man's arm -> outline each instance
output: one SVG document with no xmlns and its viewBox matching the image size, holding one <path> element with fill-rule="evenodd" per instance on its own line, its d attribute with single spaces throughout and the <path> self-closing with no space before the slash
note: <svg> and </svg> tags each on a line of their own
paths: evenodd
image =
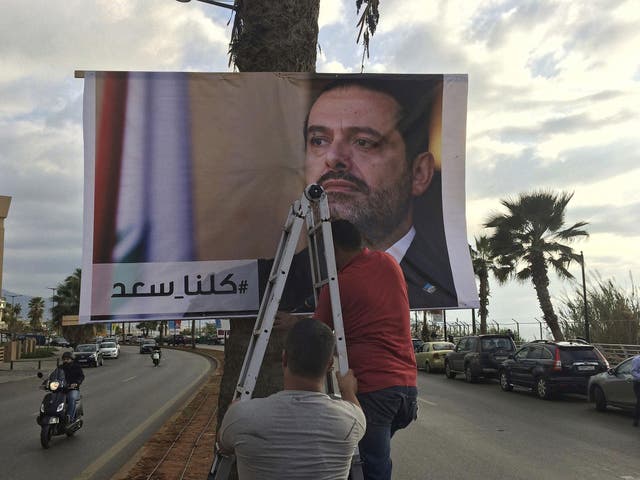
<svg viewBox="0 0 640 480">
<path fill-rule="evenodd" d="M 361 409 L 361 406 L 358 400 L 356 395 L 357 391 L 357 380 L 353 372 L 350 368 L 345 375 L 341 375 L 338 371 L 336 374 L 338 385 L 339 386 L 342 399 L 349 402 L 354 404 Z"/>
</svg>

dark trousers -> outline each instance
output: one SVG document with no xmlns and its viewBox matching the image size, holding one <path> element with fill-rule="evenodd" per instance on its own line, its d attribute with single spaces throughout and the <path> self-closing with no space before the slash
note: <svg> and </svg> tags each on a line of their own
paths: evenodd
<svg viewBox="0 0 640 480">
<path fill-rule="evenodd" d="M 634 424 L 637 425 L 640 420 L 640 381 L 634 381 L 633 384 L 634 391 L 636 398 L 636 404 L 634 418 Z"/>
<path fill-rule="evenodd" d="M 386 389 L 357 395 L 365 415 L 367 423 L 366 432 L 359 444 L 359 451 L 363 464 L 363 471 L 365 480 L 391 480 L 392 463 L 390 456 L 390 442 L 392 437 L 397 430 L 405 427 L 417 418 L 417 387 L 391 387 Z"/>
</svg>

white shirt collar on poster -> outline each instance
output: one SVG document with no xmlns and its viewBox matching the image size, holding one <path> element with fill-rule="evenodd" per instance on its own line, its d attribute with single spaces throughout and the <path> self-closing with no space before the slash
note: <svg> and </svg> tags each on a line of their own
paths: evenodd
<svg viewBox="0 0 640 480">
<path fill-rule="evenodd" d="M 394 244 L 385 251 L 389 254 L 399 263 L 403 259 L 413 240 L 415 236 L 416 232 L 414 227 L 412 226 L 410 230 L 400 239 Z"/>
</svg>

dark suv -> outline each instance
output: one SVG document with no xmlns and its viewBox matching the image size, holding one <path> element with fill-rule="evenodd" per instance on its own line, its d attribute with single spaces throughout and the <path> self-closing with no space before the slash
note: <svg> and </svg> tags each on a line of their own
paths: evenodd
<svg viewBox="0 0 640 480">
<path fill-rule="evenodd" d="M 577 393 L 586 395 L 588 382 L 591 376 L 608 370 L 609 364 L 603 355 L 592 345 L 582 340 L 558 341 L 539 340 L 525 345 L 512 355 L 504 362 L 499 374 L 501 388 L 505 391 L 511 391 L 514 385 L 530 388 L 542 399 L 549 399 L 556 393 Z"/>
<path fill-rule="evenodd" d="M 454 351 L 448 353 L 445 358 L 445 375 L 452 380 L 459 373 L 463 373 L 467 382 L 474 382 L 480 377 L 496 377 L 502 362 L 515 352 L 515 345 L 510 335 L 491 334 L 462 337 L 457 343 Z"/>
</svg>

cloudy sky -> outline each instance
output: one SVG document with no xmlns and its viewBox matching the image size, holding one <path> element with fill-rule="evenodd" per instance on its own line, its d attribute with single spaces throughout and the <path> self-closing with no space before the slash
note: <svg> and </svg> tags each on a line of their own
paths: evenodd
<svg viewBox="0 0 640 480">
<path fill-rule="evenodd" d="M 481 232 L 486 215 L 499 209 L 499 199 L 540 187 L 574 192 L 566 222 L 588 221 L 591 237 L 574 246 L 584 251 L 588 271 L 630 287 L 629 272 L 640 278 L 640 121 L 640 27 L 638 1 L 596 0 L 571 1 L 519 0 L 469 1 L 380 0 L 380 22 L 372 43 L 366 73 L 468 73 L 469 79 L 467 138 L 467 215 L 469 240 Z M 82 70 L 228 71 L 229 10 L 194 1 L 186 4 L 171 0 L 3 0 L 0 21 L 0 195 L 13 196 L 9 217 L 5 222 L 4 288 L 16 293 L 44 297 L 81 263 L 83 165 L 81 111 L 83 82 L 73 72 Z M 321 0 L 318 72 L 360 72 L 361 47 L 357 46 L 355 0 Z M 541 316 L 531 285 L 493 286 L 489 315 L 497 322 L 532 322 Z M 552 291 L 557 298 L 574 287 L 552 278 Z M 469 312 L 452 312 L 451 316 L 466 320 Z"/>
</svg>

